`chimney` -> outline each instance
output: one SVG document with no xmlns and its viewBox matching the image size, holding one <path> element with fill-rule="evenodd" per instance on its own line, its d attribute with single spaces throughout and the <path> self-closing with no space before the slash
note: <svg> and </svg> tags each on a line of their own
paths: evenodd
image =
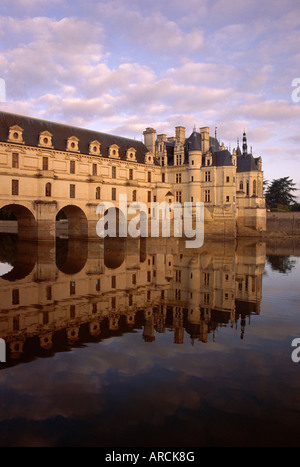
<svg viewBox="0 0 300 467">
<path fill-rule="evenodd" d="M 185 127 L 180 126 L 176 126 L 175 129 L 176 141 L 182 144 L 186 143 L 185 142 Z"/>
<path fill-rule="evenodd" d="M 155 140 L 156 130 L 153 129 L 148 127 L 143 133 L 144 137 L 144 143 L 150 153 L 151 152 L 155 157 Z"/>
<path fill-rule="evenodd" d="M 201 141 L 202 145 L 202 152 L 205 153 L 209 151 L 209 127 L 204 127 L 200 128 Z"/>
</svg>

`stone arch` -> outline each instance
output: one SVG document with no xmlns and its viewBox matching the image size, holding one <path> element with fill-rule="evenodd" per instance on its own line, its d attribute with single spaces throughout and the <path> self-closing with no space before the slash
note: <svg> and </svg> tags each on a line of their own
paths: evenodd
<svg viewBox="0 0 300 467">
<path fill-rule="evenodd" d="M 1 206 L 0 211 L 5 213 L 5 215 L 9 217 L 9 214 L 11 214 L 11 219 L 16 219 L 18 225 L 17 230 L 19 240 L 25 240 L 36 241 L 38 238 L 38 231 L 36 219 L 35 215 L 30 208 L 23 205 L 23 204 L 12 203 Z"/>
<path fill-rule="evenodd" d="M 88 222 L 87 217 L 84 211 L 79 207 L 75 205 L 71 204 L 65 206 L 61 208 L 57 214 L 56 219 L 57 220 L 63 215 L 67 222 L 67 234 L 68 238 L 84 239 L 88 239 Z"/>
</svg>

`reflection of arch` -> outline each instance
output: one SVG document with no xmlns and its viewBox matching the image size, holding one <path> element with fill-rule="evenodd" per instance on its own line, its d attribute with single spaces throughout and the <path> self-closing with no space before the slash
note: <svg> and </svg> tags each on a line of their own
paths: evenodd
<svg viewBox="0 0 300 467">
<path fill-rule="evenodd" d="M 87 242 L 77 239 L 61 239 L 57 238 L 56 243 L 56 264 L 58 269 L 65 274 L 69 274 L 70 275 L 79 273 L 82 270 L 86 263 L 88 254 L 88 246 Z"/>
<path fill-rule="evenodd" d="M 124 261 L 125 257 L 126 238 L 114 238 L 106 237 L 104 241 L 104 263 L 107 268 L 111 269 L 115 269 L 120 267 Z"/>
<path fill-rule="evenodd" d="M 32 271 L 36 263 L 37 257 L 37 243 L 23 242 L 19 241 L 16 235 L 11 235 L 1 234 L 1 240 L 0 261 L 5 263 L 6 262 L 12 265 L 13 269 L 1 276 L 1 279 L 9 281 L 14 281 L 22 279 L 28 276 Z"/>
<path fill-rule="evenodd" d="M 87 218 L 85 214 L 82 209 L 75 205 L 67 205 L 60 210 L 57 215 L 55 219 L 60 219 L 62 212 L 67 219 L 68 227 L 68 238 L 77 238 L 86 239 L 88 236 L 88 225 Z"/>
<path fill-rule="evenodd" d="M 1 212 L 9 212 L 13 214 L 17 220 L 18 224 L 18 238 L 24 240 L 37 240 L 37 224 L 33 212 L 28 208 L 22 205 L 17 204 L 13 203 L 13 204 L 6 205 L 1 208 Z"/>
</svg>

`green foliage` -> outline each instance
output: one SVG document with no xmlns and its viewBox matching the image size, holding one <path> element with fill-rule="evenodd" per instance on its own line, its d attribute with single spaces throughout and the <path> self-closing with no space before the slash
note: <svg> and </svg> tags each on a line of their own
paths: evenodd
<svg viewBox="0 0 300 467">
<path fill-rule="evenodd" d="M 265 192 L 266 204 L 269 209 L 280 211 L 279 210 L 289 211 L 295 203 L 296 198 L 293 194 L 297 189 L 293 180 L 288 177 L 284 177 L 282 178 L 273 180 L 267 187 Z"/>
<path fill-rule="evenodd" d="M 300 203 L 297 202 L 295 203 L 291 206 L 291 211 L 296 212 L 296 211 L 300 211 Z"/>
</svg>

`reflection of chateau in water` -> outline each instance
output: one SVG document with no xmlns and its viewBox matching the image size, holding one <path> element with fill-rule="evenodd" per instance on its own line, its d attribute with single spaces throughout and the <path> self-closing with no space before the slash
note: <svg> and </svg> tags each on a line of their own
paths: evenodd
<svg viewBox="0 0 300 467">
<path fill-rule="evenodd" d="M 10 361 L 31 359 L 39 355 L 46 356 L 91 342 L 98 342 L 106 338 L 140 330 L 146 343 L 154 341 L 157 333 L 163 333 L 167 330 L 173 331 L 174 343 L 183 343 L 188 334 L 192 343 L 196 340 L 207 342 L 209 334 L 214 334 L 217 328 L 227 326 L 239 329 L 242 338 L 247 321 L 251 315 L 260 313 L 261 287 L 265 261 L 265 244 L 253 242 L 207 243 L 199 250 L 187 250 L 183 241 L 166 239 L 111 239 L 106 241 L 84 243 L 76 241 L 61 242 L 51 251 L 39 244 L 32 245 L 30 251 L 27 244 L 18 243 L 18 255 L 13 259 L 15 268 L 0 278 L 1 307 L 0 316 L 0 336 L 7 342 L 7 356 Z M 2 252 L 1 262 L 7 261 Z"/>
</svg>

